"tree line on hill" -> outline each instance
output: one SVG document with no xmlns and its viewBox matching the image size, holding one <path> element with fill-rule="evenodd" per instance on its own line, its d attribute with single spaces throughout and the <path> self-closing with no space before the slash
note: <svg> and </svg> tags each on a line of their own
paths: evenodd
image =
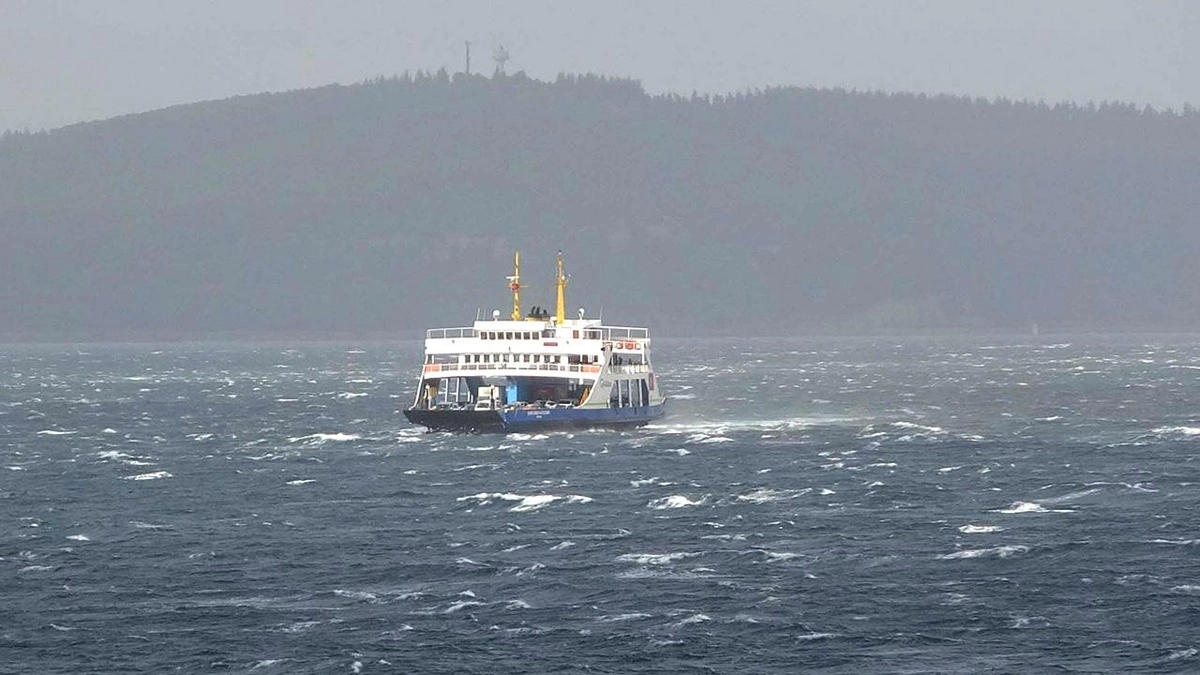
<svg viewBox="0 0 1200 675">
<path fill-rule="evenodd" d="M 9 339 L 145 339 L 235 336 L 415 336 L 427 326 L 462 325 L 505 305 L 513 250 L 521 249 L 527 304 L 553 305 L 554 252 L 565 250 L 571 280 L 568 302 L 617 324 L 650 325 L 660 333 L 681 335 L 978 330 L 1154 330 L 1195 328 L 1199 314 L 1200 115 L 1119 104 L 1079 105 L 788 87 L 717 96 L 647 95 L 636 80 L 567 74 L 550 83 L 519 75 L 486 77 L 440 72 L 371 79 L 363 83 L 210 101 L 35 133 L 6 133 L 0 140 L 0 229 L 4 234 L 0 335 Z"/>
</svg>

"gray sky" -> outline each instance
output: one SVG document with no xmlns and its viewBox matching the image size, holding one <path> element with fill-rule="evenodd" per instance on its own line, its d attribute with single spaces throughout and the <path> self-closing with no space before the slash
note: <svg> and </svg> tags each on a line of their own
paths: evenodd
<svg viewBox="0 0 1200 675">
<path fill-rule="evenodd" d="M 652 92 L 729 92 L 773 84 L 963 94 L 1058 101 L 1121 100 L 1163 108 L 1200 104 L 1200 0 L 839 0 L 745 1 L 605 0 L 599 3 L 540 0 L 455 1 L 305 0 L 0 0 L 0 129 L 39 129 L 232 95 L 311 87 L 423 69 L 462 70 L 465 39 L 473 42 L 472 70 L 492 73 L 491 50 L 501 43 L 512 53 L 508 68 L 544 80 L 562 72 L 591 72 L 637 78 Z"/>
</svg>

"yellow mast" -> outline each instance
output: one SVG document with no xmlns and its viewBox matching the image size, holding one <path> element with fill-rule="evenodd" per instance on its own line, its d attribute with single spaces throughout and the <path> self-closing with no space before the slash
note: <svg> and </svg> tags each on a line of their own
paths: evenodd
<svg viewBox="0 0 1200 675">
<path fill-rule="evenodd" d="M 559 325 L 563 324 L 565 317 L 565 289 L 568 283 L 564 270 L 564 264 L 562 251 L 560 250 L 557 255 L 557 267 L 556 290 L 557 294 L 556 315 L 556 321 Z"/>
<path fill-rule="evenodd" d="M 521 290 L 520 277 L 520 261 L 519 250 L 514 253 L 514 275 L 507 277 L 513 297 L 512 321 L 521 321 L 520 288 Z"/>
</svg>

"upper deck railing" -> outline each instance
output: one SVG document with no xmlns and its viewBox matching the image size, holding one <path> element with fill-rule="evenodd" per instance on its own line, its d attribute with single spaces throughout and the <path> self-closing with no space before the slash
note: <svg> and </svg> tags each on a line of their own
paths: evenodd
<svg viewBox="0 0 1200 675">
<path fill-rule="evenodd" d="M 477 331 L 472 327 L 457 327 L 455 328 L 438 328 L 426 330 L 426 339 L 468 338 L 477 337 Z"/>
<path fill-rule="evenodd" d="M 644 327 L 602 326 L 588 326 L 582 329 L 568 325 L 555 327 L 549 327 L 548 330 L 579 331 L 580 335 L 579 339 L 590 339 L 607 341 L 620 340 L 649 339 L 649 329 Z M 479 337 L 478 332 L 474 327 L 456 327 L 452 328 L 441 328 L 427 329 L 426 334 L 426 339 L 442 339 L 475 338 Z"/>
</svg>

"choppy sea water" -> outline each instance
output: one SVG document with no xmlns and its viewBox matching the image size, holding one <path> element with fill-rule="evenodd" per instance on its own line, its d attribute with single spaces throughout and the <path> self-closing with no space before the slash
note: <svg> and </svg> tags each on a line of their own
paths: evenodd
<svg viewBox="0 0 1200 675">
<path fill-rule="evenodd" d="M 12 346 L 0 352 L 0 672 L 469 673 L 1031 673 L 1200 672 L 1200 340 L 1187 337 L 1144 338 L 656 341 L 656 361 L 671 409 L 665 422 L 636 431 L 474 436 L 422 433 L 399 414 L 412 395 L 420 344 Z"/>
</svg>

